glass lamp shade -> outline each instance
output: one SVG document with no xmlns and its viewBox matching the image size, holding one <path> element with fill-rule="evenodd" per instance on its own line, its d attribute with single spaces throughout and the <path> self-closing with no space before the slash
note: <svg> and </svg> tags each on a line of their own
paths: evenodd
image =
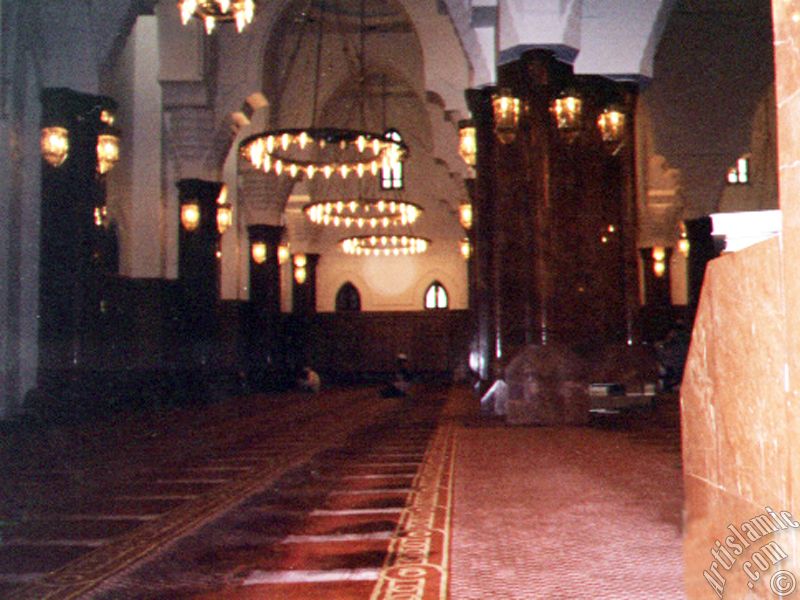
<svg viewBox="0 0 800 600">
<path fill-rule="evenodd" d="M 653 264 L 653 270 L 656 277 L 661 277 L 665 274 L 666 268 L 666 264 L 662 261 L 655 261 Z"/>
<path fill-rule="evenodd" d="M 120 140 L 118 136 L 106 133 L 98 135 L 97 145 L 96 149 L 97 153 L 97 171 L 101 174 L 105 174 L 113 168 L 119 160 L 120 154 Z"/>
<path fill-rule="evenodd" d="M 189 202 L 181 205 L 181 223 L 186 231 L 194 231 L 199 227 L 200 221 L 200 206 L 195 202 Z"/>
<path fill-rule="evenodd" d="M 469 260 L 471 253 L 471 244 L 468 238 L 464 238 L 459 242 L 460 251 L 462 256 L 465 260 Z"/>
<path fill-rule="evenodd" d="M 307 278 L 307 272 L 305 266 L 300 266 L 302 267 L 295 266 L 294 273 L 294 278 L 297 284 L 301 285 L 305 283 Z"/>
<path fill-rule="evenodd" d="M 253 260 L 257 264 L 262 264 L 266 262 L 267 256 L 267 244 L 261 241 L 257 241 L 252 243 L 251 248 L 251 256 Z"/>
<path fill-rule="evenodd" d="M 468 230 L 471 229 L 473 222 L 473 211 L 471 203 L 467 202 L 462 202 L 459 206 L 459 221 L 463 228 Z"/>
<path fill-rule="evenodd" d="M 622 139 L 624 134 L 626 119 L 626 115 L 618 109 L 613 107 L 610 107 L 603 110 L 603 112 L 598 116 L 597 123 L 603 142 L 610 143 L 619 143 Z"/>
<path fill-rule="evenodd" d="M 576 135 L 580 128 L 582 123 L 582 108 L 583 102 L 581 98 L 574 93 L 566 92 L 552 101 L 550 110 L 558 130 L 569 137 Z"/>
<path fill-rule="evenodd" d="M 294 256 L 293 262 L 294 266 L 298 268 L 304 268 L 307 264 L 307 260 L 306 255 L 302 253 L 299 253 Z"/>
<path fill-rule="evenodd" d="M 278 252 L 277 250 L 279 264 L 283 265 L 289 260 L 290 256 L 290 248 L 288 243 L 283 243 L 278 246 Z"/>
<path fill-rule="evenodd" d="M 219 233 L 222 234 L 233 224 L 233 212 L 232 205 L 228 203 L 217 205 L 217 228 Z"/>
<path fill-rule="evenodd" d="M 664 247 L 660 246 L 655 246 L 652 250 L 652 257 L 654 261 L 660 262 L 664 261 L 666 255 Z"/>
<path fill-rule="evenodd" d="M 60 126 L 44 127 L 41 132 L 40 145 L 42 156 L 47 163 L 54 167 L 60 167 L 65 161 L 69 152 L 69 143 L 68 130 Z"/>
<path fill-rule="evenodd" d="M 517 131 L 519 124 L 521 105 L 520 99 L 513 96 L 509 90 L 501 90 L 498 94 L 494 95 L 492 101 L 495 126 L 495 132 L 498 138 L 502 143 L 507 144 L 513 142 L 516 137 Z"/>
<path fill-rule="evenodd" d="M 459 146 L 458 150 L 461 157 L 468 166 L 472 167 L 476 166 L 477 160 L 477 137 L 476 128 L 472 120 L 459 121 Z"/>
<path fill-rule="evenodd" d="M 683 237 L 678 240 L 677 248 L 679 252 L 685 257 L 689 256 L 690 248 L 690 243 L 688 238 Z"/>
</svg>

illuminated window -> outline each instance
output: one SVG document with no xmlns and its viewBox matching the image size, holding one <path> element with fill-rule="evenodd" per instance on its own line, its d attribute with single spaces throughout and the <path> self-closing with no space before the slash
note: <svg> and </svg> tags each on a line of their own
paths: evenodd
<svg viewBox="0 0 800 600">
<path fill-rule="evenodd" d="M 336 312 L 345 311 L 360 311 L 361 309 L 360 295 L 358 290 L 351 282 L 346 282 L 341 287 L 337 293 L 335 303 Z"/>
<path fill-rule="evenodd" d="M 750 176 L 749 165 L 749 158 L 745 157 L 742 157 L 737 160 L 736 165 L 728 170 L 726 178 L 727 183 L 732 185 L 749 183 Z"/>
<path fill-rule="evenodd" d="M 381 168 L 381 189 L 386 190 L 396 190 L 403 189 L 403 162 L 399 161 L 393 166 L 386 165 Z M 394 141 L 399 143 L 403 141 L 399 131 L 390 128 L 385 134 L 386 139 Z"/>
<path fill-rule="evenodd" d="M 448 295 L 446 290 L 440 282 L 434 281 L 428 288 L 425 294 L 425 309 L 444 309 L 448 308 Z"/>
</svg>

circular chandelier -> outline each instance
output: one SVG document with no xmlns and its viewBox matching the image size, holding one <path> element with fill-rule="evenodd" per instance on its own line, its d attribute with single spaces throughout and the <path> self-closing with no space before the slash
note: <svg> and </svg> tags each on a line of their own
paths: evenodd
<svg viewBox="0 0 800 600">
<path fill-rule="evenodd" d="M 411 235 L 396 235 L 382 234 L 380 235 L 363 235 L 351 236 L 340 240 L 339 245 L 345 254 L 359 256 L 405 256 L 425 253 L 431 243 L 429 239 Z"/>
<path fill-rule="evenodd" d="M 183 25 L 187 24 L 194 15 L 203 21 L 206 34 L 211 34 L 216 26 L 217 22 L 235 22 L 238 32 L 242 32 L 245 26 L 251 23 L 254 17 L 255 7 L 255 0 L 179 0 L 178 4 Z"/>
<path fill-rule="evenodd" d="M 303 207 L 304 212 L 312 223 L 320 225 L 339 227 L 339 226 L 365 228 L 388 227 L 393 225 L 406 226 L 413 224 L 424 210 L 418 205 L 407 201 L 386 199 L 368 200 L 362 199 L 354 200 L 326 200 L 309 203 Z"/>
<path fill-rule="evenodd" d="M 321 87 L 320 71 L 325 21 L 325 0 L 318 0 L 318 27 L 315 52 L 314 78 L 312 82 L 311 122 L 310 127 L 267 130 L 244 139 L 239 145 L 241 155 L 257 169 L 280 176 L 285 174 L 291 177 L 305 176 L 311 179 L 320 175 L 328 179 L 335 174 L 344 179 L 353 174 L 361 178 L 367 175 L 377 176 L 381 169 L 395 169 L 407 156 L 408 148 L 391 130 L 384 132 L 374 132 L 365 130 L 363 103 L 360 110 L 361 126 L 357 128 L 318 127 L 316 123 L 319 95 Z M 365 79 L 365 2 L 362 0 L 359 28 L 360 48 L 357 55 L 361 96 L 364 96 L 363 83 Z"/>
<path fill-rule="evenodd" d="M 362 177 L 366 174 L 377 175 L 381 168 L 392 168 L 404 160 L 408 152 L 407 147 L 402 141 L 397 141 L 386 135 L 351 129 L 320 128 L 270 130 L 246 138 L 240 145 L 241 153 L 254 167 L 267 173 L 273 172 L 277 175 L 287 174 L 292 177 L 306 175 L 309 179 L 322 174 L 327 180 L 334 174 L 346 179 L 351 174 Z"/>
</svg>

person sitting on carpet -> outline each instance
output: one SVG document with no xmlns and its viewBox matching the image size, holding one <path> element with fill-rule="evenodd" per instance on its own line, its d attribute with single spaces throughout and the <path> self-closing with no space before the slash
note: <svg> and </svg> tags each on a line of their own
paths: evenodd
<svg viewBox="0 0 800 600">
<path fill-rule="evenodd" d="M 381 391 L 381 396 L 386 398 L 393 397 L 403 397 L 408 395 L 411 387 L 411 376 L 408 367 L 408 357 L 403 353 L 397 354 L 397 368 L 395 372 L 393 381 L 385 388 Z"/>
<path fill-rule="evenodd" d="M 319 374 L 314 371 L 311 367 L 307 366 L 303 368 L 301 377 L 298 380 L 298 385 L 302 390 L 314 393 L 319 393 L 321 386 L 321 380 Z"/>
</svg>

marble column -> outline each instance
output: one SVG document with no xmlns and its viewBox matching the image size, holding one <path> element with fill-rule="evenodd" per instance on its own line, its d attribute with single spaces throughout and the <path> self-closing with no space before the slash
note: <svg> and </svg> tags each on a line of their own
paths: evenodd
<svg viewBox="0 0 800 600">
<path fill-rule="evenodd" d="M 635 173 L 632 117 L 636 98 L 636 88 L 598 77 L 573 75 L 570 67 L 545 50 L 532 50 L 498 69 L 498 89 L 507 89 L 522 104 L 519 125 L 512 135 L 496 136 L 491 102 L 495 89 L 473 90 L 466 95 L 479 133 L 475 191 L 475 217 L 477 346 L 482 357 L 492 367 L 481 371 L 481 378 L 494 375 L 522 348 L 531 344 L 545 345 L 555 343 L 582 348 L 631 343 L 638 339 L 638 273 L 636 252 Z M 583 100 L 583 117 L 578 129 L 566 133 L 556 127 L 550 104 L 562 91 L 575 89 Z M 618 105 L 627 117 L 620 141 L 612 145 L 602 140 L 597 125 L 598 115 L 611 104 Z"/>
<path fill-rule="evenodd" d="M 57 166 L 44 163 L 42 174 L 40 276 L 40 378 L 49 379 L 49 375 L 58 371 L 97 368 L 92 362 L 104 353 L 99 351 L 93 333 L 100 313 L 102 278 L 106 273 L 107 262 L 101 253 L 104 248 L 95 223 L 95 209 L 101 209 L 105 203 L 104 177 L 97 172 L 97 136 L 107 126 L 99 119 L 103 110 L 113 111 L 116 105 L 111 98 L 80 93 L 64 88 L 48 88 L 42 91 L 42 127 L 59 125 L 68 131 L 69 151 L 63 163 Z"/>
<path fill-rule="evenodd" d="M 278 258 L 278 248 L 284 228 L 280 226 L 259 224 L 247 226 L 250 247 L 249 270 L 249 291 L 250 303 L 266 313 L 275 314 L 280 313 L 280 268 Z M 265 245 L 266 253 L 263 262 L 255 260 L 252 249 L 256 243 Z"/>
<path fill-rule="evenodd" d="M 199 220 L 195 229 L 189 230 L 183 223 L 179 223 L 179 267 L 178 280 L 180 284 L 182 322 L 188 337 L 191 354 L 187 361 L 192 365 L 205 365 L 212 361 L 214 341 L 217 331 L 217 303 L 219 299 L 219 266 L 218 247 L 220 234 L 217 229 L 217 201 L 222 183 L 197 179 L 183 179 L 177 182 L 180 211 L 188 204 L 195 204 L 199 210 Z"/>
</svg>

